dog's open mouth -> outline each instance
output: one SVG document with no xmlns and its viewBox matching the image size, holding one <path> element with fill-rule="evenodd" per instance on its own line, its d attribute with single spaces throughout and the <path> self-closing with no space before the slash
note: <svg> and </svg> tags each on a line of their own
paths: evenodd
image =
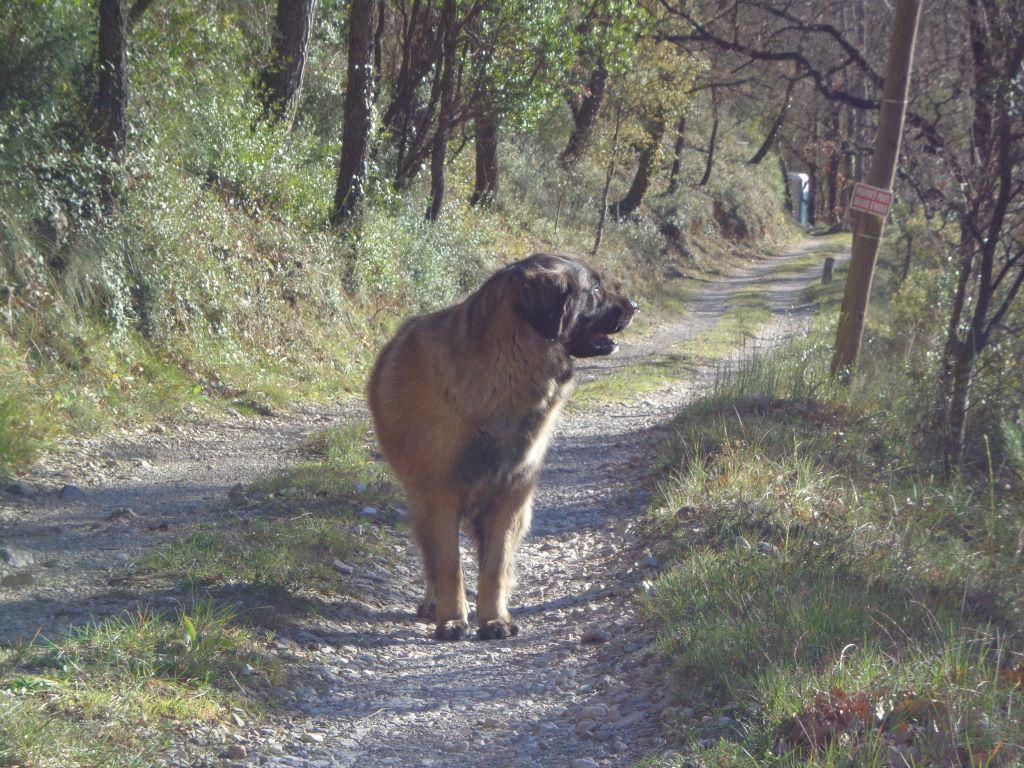
<svg viewBox="0 0 1024 768">
<path fill-rule="evenodd" d="M 607 334 L 596 332 L 589 335 L 586 340 L 589 347 L 593 350 L 593 354 L 598 355 L 605 355 L 610 354 L 616 350 L 618 346 L 617 342 Z"/>
<path fill-rule="evenodd" d="M 584 334 L 580 334 L 573 339 L 568 352 L 575 357 L 585 357 L 604 356 L 613 353 L 618 347 L 618 343 L 606 333 L 592 331 Z"/>
<path fill-rule="evenodd" d="M 636 310 L 636 304 L 627 300 L 619 300 L 616 304 L 607 309 L 598 316 L 580 323 L 568 346 L 569 353 L 574 357 L 580 358 L 611 355 L 618 347 L 618 342 L 611 337 L 629 326 Z"/>
</svg>

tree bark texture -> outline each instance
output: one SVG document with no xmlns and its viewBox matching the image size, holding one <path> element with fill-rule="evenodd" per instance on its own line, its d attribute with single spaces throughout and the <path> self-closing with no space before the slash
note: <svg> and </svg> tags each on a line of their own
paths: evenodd
<svg viewBox="0 0 1024 768">
<path fill-rule="evenodd" d="M 127 50 L 126 46 L 127 20 L 125 0 L 100 0 L 99 7 L 98 54 L 97 141 L 110 155 L 114 162 L 119 161 L 123 154 L 126 139 L 128 90 L 127 85 Z M 104 208 L 109 211 L 116 201 L 115 180 L 112 172 L 104 171 L 101 178 L 101 198 Z"/>
<path fill-rule="evenodd" d="M 360 204 L 365 194 L 366 164 L 370 139 L 373 79 L 372 56 L 374 0 L 352 0 L 350 15 L 347 74 L 341 156 L 331 221 L 336 226 L 341 226 L 353 213 Z"/>
<path fill-rule="evenodd" d="M 581 95 L 570 100 L 570 107 L 573 111 L 574 125 L 566 146 L 559 156 L 559 161 L 564 170 L 569 170 L 575 165 L 590 140 L 605 93 L 608 71 L 601 58 L 597 63 L 590 75 Z"/>
<path fill-rule="evenodd" d="M 784 208 L 789 214 L 794 214 L 794 202 L 789 181 L 789 172 L 783 152 L 777 154 L 778 160 L 778 165 L 783 191 Z"/>
<path fill-rule="evenodd" d="M 470 205 L 482 204 L 487 205 L 494 202 L 498 193 L 499 173 L 498 151 L 499 145 L 499 122 L 494 109 L 486 107 L 478 112 L 474 119 L 475 171 L 475 179 L 474 190 L 470 200 Z"/>
<path fill-rule="evenodd" d="M 261 75 L 261 92 L 265 115 L 271 115 L 278 120 L 291 120 L 301 91 L 316 4 L 316 0 L 278 0 L 272 43 L 272 59 Z"/>
<path fill-rule="evenodd" d="M 389 132 L 397 151 L 395 185 L 397 189 L 403 189 L 417 174 L 432 148 L 431 140 L 428 132 L 440 100 L 443 68 L 443 30 L 434 0 L 413 0 L 409 10 L 401 14 L 399 27 L 402 50 L 394 97 L 384 113 L 382 127 Z M 428 102 L 424 105 L 420 103 L 418 93 L 432 71 L 433 75 Z"/>
<path fill-rule="evenodd" d="M 976 355 L 972 339 L 968 337 L 966 341 L 959 342 L 954 356 L 950 379 L 951 392 L 949 396 L 948 427 L 947 470 L 953 464 L 963 463 L 965 451 L 970 398 Z"/>
<path fill-rule="evenodd" d="M 719 119 L 717 106 L 713 106 L 713 120 L 706 158 L 705 170 L 701 179 L 697 185 L 701 187 L 706 186 L 710 180 L 712 171 L 719 127 Z"/>
<path fill-rule="evenodd" d="M 597 228 L 595 236 L 595 241 L 592 251 L 592 255 L 596 256 L 600 249 L 608 206 L 609 189 L 614 176 L 618 146 L 618 140 L 621 121 L 621 106 L 617 106 L 615 113 L 615 119 L 611 154 L 604 184 Z"/>
<path fill-rule="evenodd" d="M 621 220 L 633 216 L 641 204 L 649 188 L 656 171 L 661 142 L 666 128 L 664 117 L 659 117 L 650 124 L 646 140 L 639 154 L 637 169 L 630 187 L 625 196 L 611 206 L 610 211 L 614 218 Z"/>
<path fill-rule="evenodd" d="M 456 0 L 445 0 L 441 17 L 442 31 L 442 52 L 440 86 L 440 103 L 437 126 L 431 148 L 431 198 L 426 214 L 427 221 L 435 221 L 440 214 L 445 192 L 445 165 L 447 144 L 451 130 L 454 100 L 457 36 L 456 13 Z"/>
<path fill-rule="evenodd" d="M 678 188 L 678 181 L 681 168 L 681 160 L 685 139 L 686 120 L 685 116 L 680 116 L 676 125 L 676 133 L 673 148 L 673 160 L 671 165 L 667 190 L 668 195 L 676 192 Z"/>
<path fill-rule="evenodd" d="M 100 125 L 98 138 L 101 145 L 115 157 L 119 157 L 125 145 L 127 100 L 126 47 L 126 13 L 124 0 L 100 0 L 99 52 L 99 86 L 97 103 Z"/>
<path fill-rule="evenodd" d="M 151 5 L 153 4 L 154 0 L 135 0 L 128 11 L 127 20 L 127 30 L 130 34 L 134 28 Z"/>
<path fill-rule="evenodd" d="M 760 163 L 768 153 L 774 144 L 779 134 L 790 107 L 792 94 L 797 79 L 790 79 L 787 83 L 787 85 L 782 104 L 771 125 L 762 144 L 748 162 L 751 165 L 756 165 Z"/>
</svg>

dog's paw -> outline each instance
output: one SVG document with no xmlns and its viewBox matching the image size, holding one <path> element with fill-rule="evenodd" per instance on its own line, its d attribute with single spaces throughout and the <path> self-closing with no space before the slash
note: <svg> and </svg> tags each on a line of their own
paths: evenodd
<svg viewBox="0 0 1024 768">
<path fill-rule="evenodd" d="M 491 620 L 480 625 L 478 629 L 478 636 L 480 640 L 503 639 L 516 636 L 519 631 L 518 625 L 510 621 L 495 620 Z"/>
<path fill-rule="evenodd" d="M 436 602 L 432 601 L 430 602 L 423 602 L 417 605 L 416 610 L 416 614 L 417 618 L 434 620 L 435 622 L 437 618 L 436 611 Z"/>
<path fill-rule="evenodd" d="M 434 639 L 445 641 L 457 641 L 465 638 L 468 631 L 468 625 L 465 621 L 453 620 L 440 624 L 438 624 L 434 634 Z"/>
</svg>

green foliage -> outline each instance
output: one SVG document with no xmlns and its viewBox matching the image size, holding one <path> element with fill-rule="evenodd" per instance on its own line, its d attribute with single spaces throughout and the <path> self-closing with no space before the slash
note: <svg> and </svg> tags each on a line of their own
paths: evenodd
<svg viewBox="0 0 1024 768">
<path fill-rule="evenodd" d="M 930 381 L 917 378 L 914 354 L 880 332 L 867 340 L 866 366 L 850 388 L 835 385 L 828 376 L 832 323 L 818 323 L 812 336 L 718 377 L 712 395 L 680 412 L 663 461 L 665 480 L 651 515 L 651 530 L 671 567 L 654 585 L 647 609 L 658 630 L 681 704 L 697 709 L 698 717 L 677 723 L 679 737 L 695 746 L 689 759 L 698 765 L 800 765 L 845 766 L 887 764 L 893 748 L 900 747 L 913 765 L 1020 760 L 1020 722 L 1007 714 L 1022 703 L 1014 671 L 1020 663 L 1024 582 L 1013 564 L 1018 540 L 1020 479 L 1001 474 L 1002 486 L 970 473 L 945 483 L 936 480 L 940 465 L 928 446 Z M 873 317 L 884 330 L 889 315 L 876 306 Z"/>
<path fill-rule="evenodd" d="M 257 604 L 267 592 L 281 592 L 297 597 L 310 591 L 332 594 L 348 589 L 333 565 L 337 559 L 350 564 L 387 560 L 392 554 L 385 545 L 389 535 L 384 530 L 364 533 L 356 514 L 367 505 L 379 510 L 382 518 L 387 516 L 387 509 L 398 501 L 396 490 L 381 459 L 372 455 L 368 425 L 358 424 L 321 432 L 310 439 L 303 448 L 312 458 L 270 475 L 249 489 L 245 499 L 236 499 L 244 507 L 258 506 L 266 510 L 265 515 L 199 526 L 192 533 L 177 538 L 144 558 L 143 567 L 193 588 L 231 585 L 255 589 Z M 251 606 L 258 613 L 263 605 Z"/>
<path fill-rule="evenodd" d="M 57 767 L 73 765 L 150 766 L 171 733 L 186 723 L 227 719 L 232 710 L 243 712 L 256 705 L 237 684 L 234 675 L 245 664 L 272 680 L 278 675 L 276 665 L 266 659 L 252 632 L 234 626 L 232 614 L 207 602 L 198 602 L 185 609 L 163 613 L 139 612 L 77 629 L 60 642 L 37 641 L 29 645 L 0 651 L 0 765 Z"/>
<path fill-rule="evenodd" d="M 522 129 L 532 126 L 561 96 L 567 72 L 576 56 L 576 37 L 564 33 L 573 21 L 567 17 L 564 4 L 555 0 L 536 2 L 529 0 L 492 0 L 484 4 L 472 34 L 474 54 L 468 57 L 468 74 L 481 92 L 486 93 L 492 107 L 504 118 L 503 122 L 511 127 Z"/>
<path fill-rule="evenodd" d="M 421 178 L 399 194 L 389 186 L 393 157 L 388 136 L 373 137 L 366 214 L 359 228 L 339 234 L 326 223 L 336 172 L 345 70 L 337 56 L 346 47 L 348 6 L 340 2 L 320 4 L 301 105 L 291 127 L 263 120 L 253 78 L 264 64 L 273 9 L 224 0 L 212 6 L 194 1 L 152 4 L 131 31 L 129 56 L 129 135 L 124 163 L 117 169 L 95 147 L 91 130 L 95 92 L 96 4 L 65 0 L 15 0 L 0 9 L 0 69 L 6 86 L 0 100 L 0 289 L 4 390 L 0 435 L 1 461 L 21 467 L 57 433 L 229 408 L 267 410 L 301 399 L 361 393 L 366 369 L 383 340 L 409 312 L 430 310 L 458 299 L 494 267 L 540 249 L 590 250 L 606 165 L 600 142 L 569 179 L 556 161 L 569 126 L 562 98 L 602 55 L 621 88 L 643 90 L 675 109 L 696 64 L 681 57 L 637 49 L 636 32 L 651 19 L 638 4 L 615 1 L 579 8 L 556 3 L 485 3 L 466 54 L 464 78 L 490 83 L 502 103 L 501 193 L 490 210 L 468 210 L 474 160 L 455 136 L 447 173 L 447 203 L 440 220 L 430 227 L 422 219 L 427 191 Z M 665 243 L 658 220 L 676 217 L 698 236 L 715 231 L 712 201 L 703 193 L 687 191 L 631 222 L 608 223 L 599 267 L 630 282 L 629 290 L 650 306 L 660 281 Z M 119 207 L 111 216 L 100 211 L 98 179 L 112 172 L 119 178 Z M 616 187 L 627 185 L 632 169 L 621 163 Z M 380 104 L 395 73 L 384 68 Z M 766 182 L 763 178 L 736 180 L 737 189 Z"/>
</svg>

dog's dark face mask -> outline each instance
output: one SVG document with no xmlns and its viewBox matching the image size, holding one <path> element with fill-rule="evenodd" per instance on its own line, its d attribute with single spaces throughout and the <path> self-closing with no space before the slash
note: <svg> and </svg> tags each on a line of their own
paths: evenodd
<svg viewBox="0 0 1024 768">
<path fill-rule="evenodd" d="M 638 306 L 623 295 L 605 290 L 598 273 L 582 262 L 559 256 L 539 254 L 518 263 L 513 268 L 519 270 L 521 277 L 518 305 L 524 317 L 543 339 L 562 342 L 570 355 L 581 358 L 608 355 L 617 350 L 617 343 L 610 335 L 620 332 L 629 325 Z"/>
</svg>

